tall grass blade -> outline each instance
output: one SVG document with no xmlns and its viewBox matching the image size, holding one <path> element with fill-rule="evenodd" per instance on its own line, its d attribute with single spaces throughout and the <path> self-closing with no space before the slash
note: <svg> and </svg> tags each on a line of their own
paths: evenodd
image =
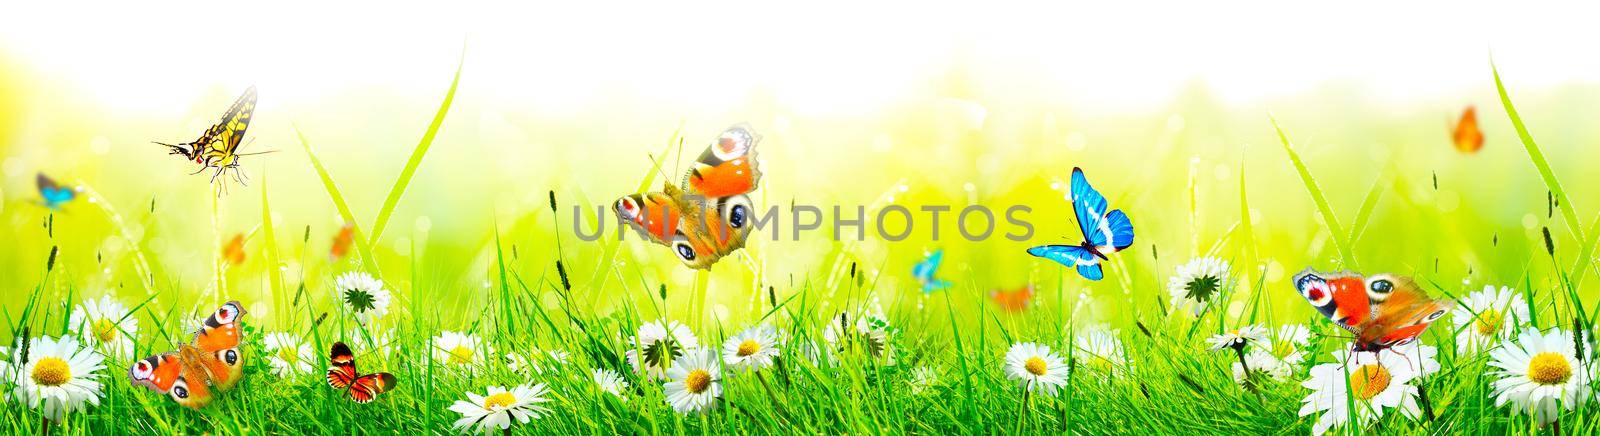
<svg viewBox="0 0 1600 436">
<path fill-rule="evenodd" d="M 1359 268 L 1347 238 L 1348 234 L 1343 230 L 1323 193 L 1287 137 L 1277 122 L 1275 118 L 1269 117 L 1274 128 L 1292 164 L 1317 207 L 1330 233 L 1330 237 L 1335 243 L 1347 268 L 1354 269 Z"/>
<path fill-rule="evenodd" d="M 352 241 L 356 246 L 361 257 L 363 266 L 375 276 L 381 279 L 382 275 L 372 254 L 371 246 L 364 237 L 359 223 L 355 218 L 338 187 L 314 152 L 309 142 L 301 131 L 296 127 L 295 132 L 308 157 L 336 208 L 345 222 L 352 227 L 353 235 Z"/>
<path fill-rule="evenodd" d="M 368 245 L 376 245 L 379 239 L 384 231 L 393 211 L 435 138 L 450 108 L 457 90 L 465 56 L 464 46 L 451 84 L 436 114 L 421 140 L 413 150 L 406 164 L 390 191 L 373 225 L 371 234 L 368 240 Z"/>
<path fill-rule="evenodd" d="M 1514 106 L 1504 86 L 1501 78 L 1495 65 L 1491 62 L 1491 68 L 1500 100 L 1519 138 L 1528 154 L 1530 159 L 1537 169 L 1550 192 L 1557 199 L 1565 222 L 1576 240 L 1585 240 L 1576 213 L 1569 198 L 1556 177 L 1542 151 L 1534 140 Z"/>
</svg>

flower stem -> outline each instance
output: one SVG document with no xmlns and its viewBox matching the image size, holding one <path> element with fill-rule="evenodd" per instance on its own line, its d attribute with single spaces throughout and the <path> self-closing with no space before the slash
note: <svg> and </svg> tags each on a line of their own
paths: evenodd
<svg viewBox="0 0 1600 436">
<path fill-rule="evenodd" d="M 1243 346 L 1232 347 L 1235 351 L 1244 375 L 1244 386 L 1249 390 L 1254 391 L 1250 369 L 1247 364 L 1243 350 Z"/>
<path fill-rule="evenodd" d="M 782 405 L 783 403 L 777 397 L 775 392 L 766 381 L 763 373 L 759 371 L 755 371 L 757 379 L 768 395 L 774 407 L 774 409 L 783 420 L 787 422 L 793 422 Z"/>
<path fill-rule="evenodd" d="M 1015 434 L 1022 434 L 1025 422 L 1028 416 L 1028 405 L 1031 393 L 1026 383 L 1023 388 L 1024 393 L 1018 410 L 1017 425 Z"/>
<path fill-rule="evenodd" d="M 1434 418 L 1434 413 L 1428 396 L 1425 387 L 1419 383 L 1417 387 L 1420 401 L 1424 412 L 1424 415 L 1427 421 L 1432 421 Z"/>
</svg>

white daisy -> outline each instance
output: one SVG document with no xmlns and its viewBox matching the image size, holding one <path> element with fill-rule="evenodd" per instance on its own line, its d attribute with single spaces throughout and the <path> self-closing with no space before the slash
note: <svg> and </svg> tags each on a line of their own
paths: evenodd
<svg viewBox="0 0 1600 436">
<path fill-rule="evenodd" d="M 1441 366 L 1437 359 L 1438 348 L 1431 346 L 1423 345 L 1419 342 L 1413 341 L 1411 343 L 1382 350 L 1386 353 L 1393 353 L 1402 356 L 1402 360 L 1416 373 L 1418 380 L 1438 372 Z"/>
<path fill-rule="evenodd" d="M 382 317 L 386 314 L 392 298 L 391 292 L 384 287 L 383 282 L 364 272 L 349 272 L 337 277 L 334 284 L 334 296 L 342 307 L 354 315 L 360 320 L 369 321 Z"/>
<path fill-rule="evenodd" d="M 1457 352 L 1464 354 L 1484 351 L 1514 336 L 1520 325 L 1529 322 L 1528 308 L 1520 294 L 1512 288 L 1504 287 L 1485 286 L 1484 290 L 1470 294 L 1452 311 L 1452 319 L 1457 331 Z"/>
<path fill-rule="evenodd" d="M 642 324 L 639 328 L 635 337 L 625 342 L 627 360 L 633 368 L 653 380 L 658 379 L 665 375 L 667 367 L 676 359 L 684 355 L 685 350 L 699 348 L 698 338 L 685 325 L 673 320 L 660 319 Z M 639 358 L 642 350 L 643 359 Z"/>
<path fill-rule="evenodd" d="M 558 366 L 565 365 L 568 361 L 570 355 L 567 351 L 557 350 L 543 351 L 535 349 L 527 356 L 517 353 L 506 353 L 507 367 L 513 372 L 536 375 L 542 374 L 544 367 L 541 362 Z"/>
<path fill-rule="evenodd" d="M 1196 317 L 1226 288 L 1230 270 L 1228 262 L 1212 257 L 1201 257 L 1179 266 L 1173 276 L 1169 278 L 1167 288 L 1171 298 L 1170 304 L 1174 312 L 1188 306 Z"/>
<path fill-rule="evenodd" d="M 1416 401 L 1417 388 L 1409 383 L 1417 376 L 1399 353 L 1334 352 L 1336 361 L 1315 366 L 1310 371 L 1311 378 L 1301 385 L 1313 390 L 1304 400 L 1299 416 L 1323 412 L 1312 428 L 1314 434 L 1320 435 L 1332 428 L 1346 426 L 1353 415 L 1357 421 L 1354 425 L 1360 427 L 1383 416 L 1385 409 L 1398 409 L 1405 415 L 1414 419 L 1421 413 Z M 1349 409 L 1352 402 L 1355 408 L 1354 413 Z"/>
<path fill-rule="evenodd" d="M 1589 385 L 1594 369 L 1575 357 L 1574 339 L 1572 333 L 1556 328 L 1544 334 L 1533 328 L 1528 328 L 1520 334 L 1515 343 L 1506 343 L 1501 347 L 1490 351 L 1491 360 L 1490 365 L 1500 369 L 1496 374 L 1503 378 L 1494 382 L 1497 407 L 1510 403 L 1542 424 L 1555 421 L 1563 409 L 1574 409 L 1587 402 L 1591 393 Z"/>
<path fill-rule="evenodd" d="M 1244 362 L 1248 365 L 1249 375 L 1237 360 L 1231 364 L 1233 378 L 1236 383 L 1242 386 L 1248 386 L 1247 381 L 1252 377 L 1263 377 L 1278 383 L 1287 380 L 1292 372 L 1291 366 L 1264 350 L 1255 350 L 1245 355 Z"/>
<path fill-rule="evenodd" d="M 1303 349 L 1309 345 L 1310 332 L 1308 328 L 1301 324 L 1289 324 L 1280 326 L 1274 333 L 1269 350 L 1270 354 L 1287 365 L 1297 365 L 1304 361 L 1304 354 Z"/>
<path fill-rule="evenodd" d="M 842 312 L 830 319 L 823 332 L 823 338 L 834 352 L 841 353 L 853 351 L 862 352 L 873 358 L 881 358 L 886 366 L 893 366 L 895 362 L 895 352 L 890 341 L 891 327 L 880 307 L 874 304 L 870 309 L 863 309 L 854 313 Z"/>
<path fill-rule="evenodd" d="M 16 371 L 12 396 L 32 408 L 39 409 L 49 420 L 60 421 L 65 413 L 87 410 L 85 403 L 98 405 L 102 394 L 98 371 L 104 369 L 102 356 L 88 348 L 80 348 L 78 341 L 70 336 L 64 336 L 57 338 L 42 337 L 30 340 L 26 362 L 18 367 L 13 366 Z"/>
<path fill-rule="evenodd" d="M 723 347 L 723 362 L 732 369 L 741 370 L 759 370 L 771 366 L 779 353 L 775 331 L 772 327 L 765 325 L 758 325 L 742 332 L 727 340 Z"/>
<path fill-rule="evenodd" d="M 1067 366 L 1062 357 L 1050 350 L 1048 346 L 1027 342 L 1012 345 L 1005 356 L 1005 372 L 1008 378 L 1018 380 L 1023 388 L 1031 392 L 1040 392 L 1046 395 L 1053 395 L 1058 387 L 1065 384 L 1067 379 Z"/>
<path fill-rule="evenodd" d="M 1088 329 L 1077 336 L 1075 342 L 1074 358 L 1079 365 L 1099 371 L 1106 374 L 1112 374 L 1122 369 L 1125 359 L 1121 342 L 1112 332 L 1100 329 Z"/>
<path fill-rule="evenodd" d="M 311 364 L 315 358 L 314 352 L 310 345 L 302 343 L 295 337 L 289 333 L 278 332 L 267 334 L 264 338 L 264 348 L 269 357 L 269 364 L 274 375 L 284 378 L 312 373 L 313 369 Z"/>
<path fill-rule="evenodd" d="M 720 377 L 721 373 L 720 361 L 715 350 L 707 349 L 690 349 L 675 361 L 672 367 L 666 371 L 670 381 L 664 384 L 666 402 L 678 412 L 684 414 L 695 412 L 706 412 L 713 408 L 722 392 Z"/>
<path fill-rule="evenodd" d="M 550 401 L 545 395 L 549 392 L 544 382 L 532 386 L 522 385 L 509 389 L 499 386 L 490 386 L 483 396 L 470 392 L 466 393 L 468 400 L 459 400 L 450 406 L 449 410 L 459 413 L 463 417 L 454 422 L 452 429 L 462 432 L 486 432 L 490 430 L 507 430 L 513 423 L 513 419 L 523 424 L 542 417 L 552 411 L 541 404 Z"/>
<path fill-rule="evenodd" d="M 627 401 L 628 398 L 625 392 L 629 386 L 628 382 L 624 379 L 622 375 L 609 369 L 597 368 L 592 371 L 592 377 L 597 386 L 603 391 L 615 396 L 623 401 Z"/>
<path fill-rule="evenodd" d="M 1210 345 L 1210 351 L 1218 351 L 1224 349 L 1232 348 L 1241 350 L 1248 345 L 1266 342 L 1268 332 L 1267 328 L 1257 325 L 1248 325 L 1241 328 L 1232 330 L 1206 339 Z"/>
<path fill-rule="evenodd" d="M 75 308 L 69 319 L 69 328 L 79 333 L 83 343 L 110 357 L 126 360 L 132 358 L 133 346 L 132 338 L 136 337 L 138 329 L 137 318 L 129 315 L 127 308 L 108 294 L 97 300 L 87 300 Z"/>
<path fill-rule="evenodd" d="M 470 368 L 482 363 L 484 356 L 493 356 L 495 350 L 477 336 L 453 331 L 444 331 L 431 339 L 431 354 L 435 362 L 454 368 Z"/>
<path fill-rule="evenodd" d="M 909 382 L 911 386 L 911 393 L 915 395 L 919 394 L 935 386 L 939 383 L 939 377 L 937 369 L 927 366 L 918 366 L 911 371 L 911 378 Z"/>
</svg>

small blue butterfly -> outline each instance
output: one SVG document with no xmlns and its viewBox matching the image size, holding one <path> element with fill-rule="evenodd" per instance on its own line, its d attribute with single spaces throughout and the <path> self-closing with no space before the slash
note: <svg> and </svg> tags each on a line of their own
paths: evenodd
<svg viewBox="0 0 1600 436">
<path fill-rule="evenodd" d="M 75 198 L 75 192 L 69 187 L 62 186 L 43 174 L 39 173 L 36 180 L 41 198 L 41 203 L 53 211 L 59 211 L 61 206 Z"/>
<path fill-rule="evenodd" d="M 937 290 L 941 290 L 949 287 L 953 284 L 947 281 L 938 279 L 934 277 L 942 260 L 942 248 L 935 251 L 926 258 L 914 266 L 912 273 L 921 285 L 924 293 L 930 293 Z"/>
<path fill-rule="evenodd" d="M 1075 266 L 1079 274 L 1090 280 L 1099 280 L 1105 277 L 1100 262 L 1110 259 L 1106 256 L 1133 245 L 1134 230 L 1130 220 L 1121 210 L 1110 210 L 1106 198 L 1090 186 L 1081 168 L 1074 168 L 1071 185 L 1071 194 L 1077 221 L 1084 240 L 1080 245 L 1049 245 L 1033 247 L 1027 250 L 1031 255 L 1052 260 L 1066 266 Z"/>
</svg>

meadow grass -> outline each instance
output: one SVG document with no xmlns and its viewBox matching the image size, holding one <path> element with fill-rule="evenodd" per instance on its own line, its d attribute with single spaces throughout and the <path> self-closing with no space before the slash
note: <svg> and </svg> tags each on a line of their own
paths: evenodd
<svg viewBox="0 0 1600 436">
<path fill-rule="evenodd" d="M 126 380 L 127 359 L 109 358 L 100 374 L 101 403 L 54 424 L 14 398 L 0 408 L 0 430 L 8 434 L 253 434 L 448 433 L 458 416 L 447 407 L 486 387 L 546 382 L 551 390 L 550 413 L 512 432 L 546 434 L 853 433 L 1304 434 L 1316 417 L 1296 414 L 1307 391 L 1299 385 L 1309 368 L 1348 348 L 1347 334 L 1304 309 L 1286 317 L 1271 301 L 1299 297 L 1269 285 L 1244 162 L 1238 164 L 1239 215 L 1202 251 L 1202 208 L 1193 164 L 1188 179 L 1190 252 L 1232 259 L 1236 271 L 1213 308 L 1195 315 L 1168 309 L 1160 274 L 1132 259 L 1111 266 L 1108 275 L 1122 286 L 1112 332 L 1121 345 L 1117 356 L 1093 356 L 1077 344 L 1092 329 L 1079 319 L 1093 299 L 1079 292 L 1074 273 L 1057 267 L 1033 277 L 1039 285 L 1035 305 L 1020 314 L 999 311 L 985 300 L 986 283 L 960 277 L 950 291 L 925 294 L 882 286 L 876 260 L 857 258 L 848 244 L 836 244 L 808 275 L 773 280 L 762 273 L 767 258 L 783 255 L 754 246 L 725 260 L 724 267 L 754 270 L 751 283 L 711 283 L 727 277 L 695 272 L 688 280 L 674 280 L 618 258 L 626 243 L 605 239 L 595 249 L 571 249 L 579 240 L 504 238 L 529 221 L 563 223 L 560 202 L 590 203 L 581 192 L 549 190 L 550 211 L 531 211 L 495 227 L 481 244 L 490 260 L 483 283 L 465 282 L 476 275 L 430 267 L 436 255 L 419 242 L 400 262 L 379 263 L 378 239 L 443 125 L 460 80 L 460 65 L 443 102 L 385 198 L 373 224 L 364 227 L 305 133 L 295 133 L 339 218 L 356 228 L 353 260 L 333 261 L 292 228 L 276 226 L 268 176 L 260 176 L 262 252 L 270 266 L 301 265 L 298 269 L 267 267 L 255 278 L 271 290 L 245 318 L 243 382 L 203 410 L 189 410 Z M 661 384 L 629 369 L 623 357 L 641 323 L 663 318 L 683 320 L 706 346 L 719 348 L 725 339 L 756 323 L 774 326 L 787 336 L 778 365 L 756 374 L 725 371 L 720 404 L 707 414 L 679 414 L 666 404 Z M 1391 412 L 1369 426 L 1340 431 L 1391 434 L 1521 434 L 1600 431 L 1591 401 L 1547 427 L 1496 403 L 1487 354 L 1456 353 L 1454 324 L 1442 319 L 1423 338 L 1439 349 L 1440 372 L 1420 381 L 1432 418 L 1413 419 Z M 1559 205 L 1572 237 L 1582 242 L 1570 268 L 1560 264 L 1567 250 L 1538 251 L 1529 259 L 1500 259 L 1495 267 L 1523 271 L 1510 285 L 1522 291 L 1537 327 L 1591 331 L 1598 304 L 1585 304 L 1579 285 L 1590 267 L 1600 227 L 1581 232 L 1574 208 L 1494 73 L 1497 89 L 1524 146 Z M 188 323 L 227 298 L 219 260 L 214 294 L 179 299 L 162 257 L 149 257 L 133 242 L 134 268 L 118 274 L 149 292 L 128 304 L 141 326 L 133 356 L 161 353 L 188 339 Z M 55 245 L 57 236 L 49 218 L 39 229 L 53 248 L 46 264 L 6 266 L 33 284 L 2 301 L 10 338 L 76 335 L 86 326 L 69 325 L 69 314 L 86 297 L 81 272 L 57 265 Z M 1341 227 L 1337 209 L 1276 119 L 1267 119 L 1288 157 L 1284 163 L 1306 188 L 1341 266 L 1355 268 L 1371 230 L 1385 197 L 1408 203 L 1414 189 L 1395 167 L 1382 168 L 1355 208 L 1350 228 Z M 1247 389 L 1232 380 L 1233 353 L 1206 351 L 1205 337 L 1247 324 L 1305 324 L 1314 336 L 1288 381 L 1257 380 Z M 329 344 L 381 337 L 389 331 L 388 342 L 356 351 L 361 371 L 391 371 L 400 385 L 371 404 L 356 405 L 322 382 Z M 1039 342 L 1069 357 L 1069 382 L 1055 395 L 1028 395 L 1002 372 L 1004 352 L 1017 342 Z M 393 284 L 397 299 L 388 316 L 364 326 L 328 291 L 336 271 L 364 270 Z M 839 311 L 854 314 L 879 304 L 886 313 L 894 364 L 862 347 L 829 348 L 822 339 L 827 325 Z M 268 331 L 291 333 L 313 349 L 312 372 L 290 377 L 273 377 L 262 340 Z M 435 360 L 431 338 L 446 330 L 478 335 L 497 351 L 462 367 Z M 717 285 L 744 289 L 750 298 L 731 315 L 718 314 L 706 294 Z M 595 367 L 616 370 L 630 383 L 622 400 L 599 390 L 589 376 Z M 641 192 L 654 186 L 673 147 L 682 148 L 682 135 L 675 131 L 637 187 Z M 1435 296 L 1462 297 L 1451 275 L 1419 278 Z M 103 198 L 101 208 L 128 242 L 143 240 Z M 540 364 L 542 371 L 512 370 L 501 356 L 515 352 Z M 939 381 L 923 388 L 914 387 L 913 368 L 932 368 Z M 571 357 L 561 363 L 533 350 L 565 350 Z M 805 343 L 818 343 L 826 357 L 808 360 Z M 602 314 L 599 300 L 617 304 Z M 1113 200 L 1131 203 L 1137 192 Z"/>
</svg>

